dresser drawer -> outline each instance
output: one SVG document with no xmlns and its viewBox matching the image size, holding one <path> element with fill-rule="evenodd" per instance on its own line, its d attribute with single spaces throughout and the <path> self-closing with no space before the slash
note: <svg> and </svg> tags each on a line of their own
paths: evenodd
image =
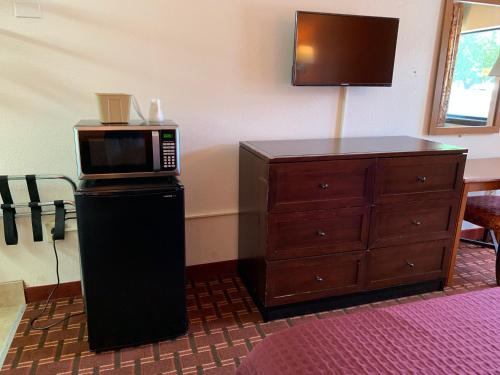
<svg viewBox="0 0 500 375">
<path fill-rule="evenodd" d="M 321 161 L 313 162 L 287 163 L 280 163 L 270 166 L 270 174 L 269 209 L 274 212 L 281 211 L 294 211 L 332 208 L 345 206 L 362 206 L 371 201 L 371 187 L 373 183 L 373 175 L 375 164 L 374 159 L 360 159 L 356 160 Z"/>
<path fill-rule="evenodd" d="M 420 242 L 423 240 L 432 240 L 450 238 L 453 236 L 455 230 L 458 207 L 458 200 L 453 199 L 451 200 L 441 200 L 435 201 L 431 200 L 423 202 L 392 205 L 378 205 L 372 208 L 369 247 L 384 247 L 394 245 L 404 245 L 408 243 Z"/>
<path fill-rule="evenodd" d="M 282 261 L 268 261 L 268 270 L 266 304 L 270 306 L 302 301 L 359 291 L 362 285 L 362 262 L 363 252 L 358 251 L 348 253 L 325 256 Z"/>
<path fill-rule="evenodd" d="M 449 198 L 454 197 L 459 197 L 463 180 L 463 172 L 465 164 L 465 155 L 444 155 L 440 156 L 426 156 L 391 158 L 382 158 L 378 160 L 375 182 L 375 190 L 374 199 L 376 203 L 405 202 L 409 200 Z"/>
<path fill-rule="evenodd" d="M 270 214 L 269 219 L 268 259 L 286 259 L 307 256 L 314 256 L 367 248 L 369 213 L 369 206 L 361 207 L 292 213 Z"/>
<path fill-rule="evenodd" d="M 438 279 L 445 276 L 443 270 L 448 259 L 450 240 L 439 240 L 429 242 L 376 249 L 372 249 L 367 252 L 367 288 L 372 289 L 381 288 L 430 280 Z"/>
</svg>

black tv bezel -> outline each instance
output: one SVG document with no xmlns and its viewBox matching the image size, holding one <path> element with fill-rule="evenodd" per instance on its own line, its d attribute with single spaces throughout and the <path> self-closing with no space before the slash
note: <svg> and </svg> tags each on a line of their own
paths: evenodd
<svg viewBox="0 0 500 375">
<path fill-rule="evenodd" d="M 399 33 L 399 24 L 400 18 L 360 15 L 336 13 L 305 11 L 296 11 L 295 14 L 294 41 L 293 55 L 292 76 L 291 82 L 293 86 L 300 87 L 376 87 L 392 87 L 393 82 L 395 61 L 397 45 L 397 41 Z M 354 83 L 344 82 L 320 84 L 308 83 L 304 84 L 296 83 L 296 55 L 297 41 L 298 19 L 299 14 L 309 14 L 331 16 L 341 16 L 355 18 L 371 18 L 391 20 L 397 20 L 396 44 L 391 79 L 390 83 Z"/>
</svg>

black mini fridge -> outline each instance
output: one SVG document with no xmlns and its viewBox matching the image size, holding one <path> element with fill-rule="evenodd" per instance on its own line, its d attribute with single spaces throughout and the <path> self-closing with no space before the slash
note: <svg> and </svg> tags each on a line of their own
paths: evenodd
<svg viewBox="0 0 500 375">
<path fill-rule="evenodd" d="M 88 326 L 88 341 L 91 350 L 99 351 L 148 343 L 176 337 L 185 333 L 187 328 L 185 288 L 184 188 L 174 176 L 165 178 L 118 180 L 97 180 L 83 181 L 75 194 L 80 250 L 83 292 Z"/>
</svg>

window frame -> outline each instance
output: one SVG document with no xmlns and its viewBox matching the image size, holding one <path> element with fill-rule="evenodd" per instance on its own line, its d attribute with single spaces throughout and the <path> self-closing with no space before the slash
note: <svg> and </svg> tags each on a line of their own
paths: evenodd
<svg viewBox="0 0 500 375">
<path fill-rule="evenodd" d="M 460 124 L 456 124 L 446 121 L 440 125 L 440 115 L 443 109 L 442 105 L 442 101 L 445 90 L 445 77 L 449 72 L 447 64 L 448 62 L 448 46 L 452 38 L 458 37 L 453 26 L 454 18 L 454 0 L 444 0 L 444 7 L 441 28 L 441 37 L 434 83 L 435 81 L 434 93 L 428 129 L 428 134 L 433 135 L 462 134 L 479 134 L 498 133 L 500 130 L 500 97 L 499 93 L 500 79 L 496 78 L 490 106 L 489 115 L 485 126 L 473 126 Z M 500 6 L 500 0 L 461 0 L 456 3 L 469 3 L 481 5 L 493 5 Z"/>
</svg>

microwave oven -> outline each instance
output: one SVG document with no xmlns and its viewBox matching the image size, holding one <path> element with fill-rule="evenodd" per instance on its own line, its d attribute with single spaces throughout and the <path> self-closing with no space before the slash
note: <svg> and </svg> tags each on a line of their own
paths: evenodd
<svg viewBox="0 0 500 375">
<path fill-rule="evenodd" d="M 119 125 L 102 125 L 97 121 L 80 121 L 74 128 L 75 146 L 79 179 L 108 179 L 165 176 L 180 174 L 179 133 L 178 125 L 170 121 L 160 125 L 134 123 Z"/>
</svg>

